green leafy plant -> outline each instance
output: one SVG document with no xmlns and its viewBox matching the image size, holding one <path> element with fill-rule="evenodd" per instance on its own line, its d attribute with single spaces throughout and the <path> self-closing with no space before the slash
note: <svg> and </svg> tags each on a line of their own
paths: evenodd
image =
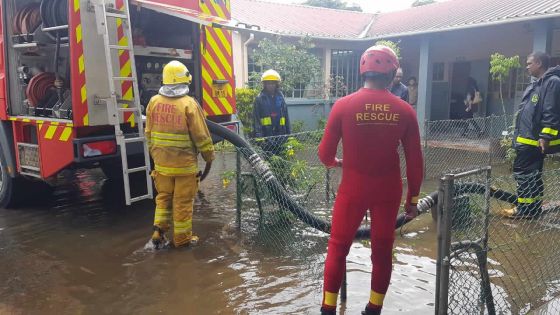
<svg viewBox="0 0 560 315">
<path fill-rule="evenodd" d="M 252 88 L 236 88 L 236 98 L 237 114 L 243 126 L 243 132 L 247 135 L 252 134 L 253 130 L 253 109 L 255 100 L 260 91 Z"/>
<path fill-rule="evenodd" d="M 296 120 L 291 122 L 291 129 L 292 133 L 298 133 L 303 132 L 304 128 L 304 121 L 302 120 Z"/>
<path fill-rule="evenodd" d="M 514 69 L 521 67 L 519 59 L 519 56 L 507 57 L 499 53 L 495 53 L 491 55 L 490 62 L 490 73 L 493 80 L 499 83 L 499 96 L 504 117 L 504 126 L 508 126 L 507 128 L 507 132 L 504 132 L 504 136 L 500 142 L 500 146 L 506 150 L 506 159 L 512 162 L 515 157 L 515 152 L 512 146 L 513 127 L 507 125 L 510 125 L 507 118 L 505 104 L 503 94 L 503 89 L 504 81 L 508 79 Z"/>
<path fill-rule="evenodd" d="M 392 49 L 400 60 L 401 57 L 400 44 L 400 41 L 394 42 L 395 41 L 385 40 L 380 40 L 376 42 L 375 45 L 383 45 L 388 47 Z"/>
<path fill-rule="evenodd" d="M 506 57 L 499 53 L 495 53 L 491 55 L 490 62 L 490 73 L 493 80 L 499 82 L 499 95 L 502 107 L 502 111 L 503 115 L 506 115 L 506 110 L 503 95 L 503 87 L 504 81 L 508 79 L 512 71 L 513 70 L 521 67 L 519 60 L 519 56 Z M 507 126 L 507 120 L 506 123 Z"/>
<path fill-rule="evenodd" d="M 222 173 L 221 178 L 222 176 L 222 182 L 223 188 L 227 188 L 236 175 L 236 171 L 232 170 L 230 170 Z"/>
<path fill-rule="evenodd" d="M 320 78 L 322 72 L 319 58 L 310 52 L 314 46 L 310 38 L 306 37 L 295 43 L 283 42 L 279 36 L 274 38 L 266 38 L 260 41 L 257 49 L 255 49 L 253 56 L 255 63 L 263 69 L 274 69 L 282 76 L 282 89 L 288 96 L 296 87 L 305 86 L 316 79 Z M 260 82 L 260 73 L 251 73 L 251 82 Z"/>
</svg>

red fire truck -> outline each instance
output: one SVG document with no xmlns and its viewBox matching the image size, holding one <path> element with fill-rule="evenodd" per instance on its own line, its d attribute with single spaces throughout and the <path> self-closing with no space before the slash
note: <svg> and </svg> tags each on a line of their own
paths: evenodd
<svg viewBox="0 0 560 315">
<path fill-rule="evenodd" d="M 153 197 L 150 175 L 150 161 L 142 126 L 143 111 L 152 95 L 156 94 L 161 84 L 161 74 L 164 64 L 174 59 L 185 63 L 193 75 L 190 94 L 199 101 L 209 119 L 227 124 L 235 110 L 232 52 L 232 40 L 230 26 L 230 0 L 1 0 L 0 55 L 0 207 L 14 206 L 18 196 L 25 196 L 30 180 L 48 182 L 64 169 L 80 167 L 101 167 L 108 177 L 123 179 L 126 204 Z M 130 176 L 140 174 L 145 184 L 140 194 L 130 190 Z"/>
</svg>

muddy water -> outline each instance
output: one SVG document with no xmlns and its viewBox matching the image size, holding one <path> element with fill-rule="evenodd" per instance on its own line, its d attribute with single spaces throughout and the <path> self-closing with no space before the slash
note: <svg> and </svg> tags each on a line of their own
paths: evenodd
<svg viewBox="0 0 560 315">
<path fill-rule="evenodd" d="M 232 156 L 222 155 L 215 164 L 211 177 L 203 183 L 196 201 L 194 230 L 202 240 L 196 248 L 155 252 L 144 251 L 143 247 L 151 233 L 153 206 L 151 201 L 125 208 L 119 186 L 108 181 L 98 171 L 82 170 L 64 173 L 52 197 L 42 200 L 30 192 L 30 205 L 18 210 L 0 210 L 0 314 L 317 314 L 321 299 L 322 271 L 326 240 L 325 236 L 312 236 L 323 240 L 303 257 L 295 257 L 288 251 L 279 253 L 270 248 L 255 245 L 254 237 L 238 230 L 235 224 L 235 192 L 232 187 L 223 190 L 220 175 L 226 169 L 233 169 Z M 429 215 L 425 215 L 398 232 L 394 257 L 395 263 L 391 286 L 386 299 L 385 314 L 433 314 L 436 244 L 435 228 Z M 339 314 L 358 314 L 368 300 L 371 264 L 369 247 L 356 241 L 348 258 L 348 302 L 341 307 Z"/>
</svg>

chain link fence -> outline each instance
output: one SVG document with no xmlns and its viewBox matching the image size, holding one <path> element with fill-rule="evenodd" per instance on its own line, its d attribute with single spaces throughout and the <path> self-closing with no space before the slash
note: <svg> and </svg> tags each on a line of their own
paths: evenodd
<svg viewBox="0 0 560 315">
<path fill-rule="evenodd" d="M 425 178 L 430 179 L 440 178 L 446 171 L 474 167 L 503 164 L 508 153 L 509 142 L 503 132 L 508 133 L 513 120 L 513 116 L 491 116 L 487 117 L 462 120 L 442 120 L 425 122 L 425 135 L 423 141 L 425 165 Z"/>
<path fill-rule="evenodd" d="M 560 190 L 557 185 L 560 180 L 560 170 L 547 170 L 542 175 L 543 180 L 533 177 L 528 185 L 525 178 L 507 176 L 490 176 L 490 168 L 485 168 L 472 171 L 445 175 L 441 180 L 438 199 L 438 249 L 436 303 L 436 314 L 527 314 L 537 310 L 549 302 L 560 298 L 560 273 L 558 269 L 560 262 Z M 543 314 L 560 314 L 560 303 L 549 303 Z M 512 209 L 517 209 L 517 215 L 513 215 Z M 520 191 L 520 196 L 516 196 L 516 190 Z"/>
</svg>

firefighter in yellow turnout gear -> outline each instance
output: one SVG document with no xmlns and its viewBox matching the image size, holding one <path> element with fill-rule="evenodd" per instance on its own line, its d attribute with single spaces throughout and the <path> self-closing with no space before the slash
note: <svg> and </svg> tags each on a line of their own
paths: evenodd
<svg viewBox="0 0 560 315">
<path fill-rule="evenodd" d="M 177 247 L 196 243 L 198 238 L 192 234 L 192 225 L 193 203 L 198 187 L 199 180 L 198 176 L 197 157 L 200 152 L 208 167 L 214 158 L 214 149 L 212 141 L 203 112 L 196 100 L 187 95 L 192 78 L 186 66 L 178 61 L 172 61 L 163 68 L 163 85 L 160 89 L 159 94 L 151 98 L 146 111 L 146 127 L 145 131 L 150 153 L 155 165 L 152 174 L 157 192 L 153 235 L 151 240 L 157 249 L 165 244 L 165 234 L 173 223 L 173 245 Z"/>
</svg>

